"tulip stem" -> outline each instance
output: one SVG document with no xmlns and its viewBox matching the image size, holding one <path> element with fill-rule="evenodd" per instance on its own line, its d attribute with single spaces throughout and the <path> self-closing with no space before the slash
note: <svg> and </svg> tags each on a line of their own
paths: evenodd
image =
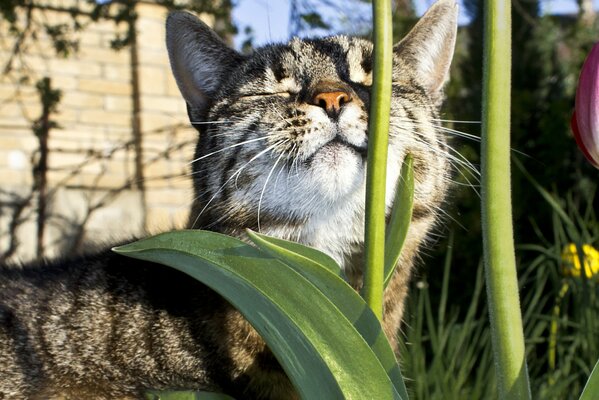
<svg viewBox="0 0 599 400">
<path fill-rule="evenodd" d="M 500 399 L 531 399 L 526 362 L 523 329 L 519 296 L 513 237 L 510 171 L 510 109 L 511 61 L 511 0 L 485 0 L 485 19 L 483 95 L 483 133 L 481 150 L 482 174 L 482 201 L 483 245 L 490 320 Z"/>
<path fill-rule="evenodd" d="M 365 263 L 363 297 L 378 318 L 382 320 L 385 241 L 385 213 L 386 209 L 385 198 L 387 153 L 392 77 L 392 15 L 391 0 L 373 0 L 374 39 L 374 59 L 372 93 L 372 100 L 369 118 L 369 139 L 367 161 L 366 199 L 365 220 Z"/>
</svg>

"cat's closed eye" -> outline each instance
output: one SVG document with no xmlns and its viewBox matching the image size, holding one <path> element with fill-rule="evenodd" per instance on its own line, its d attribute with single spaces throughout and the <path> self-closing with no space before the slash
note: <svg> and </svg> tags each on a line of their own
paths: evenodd
<svg viewBox="0 0 599 400">
<path fill-rule="evenodd" d="M 261 98 L 277 96 L 287 98 L 291 97 L 291 93 L 286 91 L 281 91 L 283 92 L 275 92 L 271 93 L 267 92 L 263 93 L 256 93 L 240 94 L 239 99 L 242 100 L 252 100 Z"/>
</svg>

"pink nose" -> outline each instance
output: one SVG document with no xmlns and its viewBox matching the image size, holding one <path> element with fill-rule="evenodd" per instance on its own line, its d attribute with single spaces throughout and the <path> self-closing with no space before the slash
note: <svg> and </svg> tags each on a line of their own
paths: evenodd
<svg viewBox="0 0 599 400">
<path fill-rule="evenodd" d="M 328 114 L 333 113 L 338 113 L 343 105 L 351 101 L 352 99 L 350 94 L 343 91 L 334 91 L 330 92 L 322 92 L 318 93 L 314 96 L 312 100 L 312 104 L 319 106 L 326 110 Z"/>
</svg>

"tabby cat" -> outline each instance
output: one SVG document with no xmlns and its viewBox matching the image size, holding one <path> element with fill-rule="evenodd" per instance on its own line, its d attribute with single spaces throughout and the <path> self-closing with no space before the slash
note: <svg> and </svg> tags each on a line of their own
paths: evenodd
<svg viewBox="0 0 599 400">
<path fill-rule="evenodd" d="M 360 288 L 369 94 L 372 77 L 372 44 L 367 40 L 342 36 L 308 40 L 294 39 L 288 43 L 264 46 L 246 57 L 227 47 L 205 24 L 186 12 L 171 13 L 167 21 L 167 44 L 173 72 L 188 107 L 190 120 L 200 133 L 193 168 L 195 194 L 189 226 L 242 237 L 245 228 L 310 245 L 328 253 L 344 268 L 355 288 Z M 144 389 L 199 389 L 221 391 L 240 399 L 292 399 L 298 397 L 270 350 L 240 314 L 214 292 L 183 274 L 169 268 L 120 256 L 107 249 L 94 254 L 20 266 L 0 266 L 0 399 L 87 399 L 142 398 Z M 449 153 L 440 131 L 437 113 L 454 48 L 457 25 L 457 7 L 454 0 L 439 0 L 404 39 L 394 47 L 393 90 L 388 166 L 387 204 L 390 206 L 403 157 L 409 152 L 415 159 L 415 207 L 407 241 L 397 270 L 385 294 L 384 330 L 394 347 L 403 309 L 414 258 L 434 223 L 447 191 Z"/>
</svg>

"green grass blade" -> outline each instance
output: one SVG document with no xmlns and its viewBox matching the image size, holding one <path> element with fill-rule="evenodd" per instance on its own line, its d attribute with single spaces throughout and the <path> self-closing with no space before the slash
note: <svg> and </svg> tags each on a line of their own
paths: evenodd
<svg viewBox="0 0 599 400">
<path fill-rule="evenodd" d="M 595 400 L 599 394 L 599 359 L 593 369 L 580 397 L 580 400 Z"/>
<path fill-rule="evenodd" d="M 231 397 L 227 395 L 219 393 L 204 392 L 182 391 L 148 391 L 145 395 L 146 400 L 236 400 Z"/>
<path fill-rule="evenodd" d="M 295 270 L 320 290 L 343 314 L 348 320 L 353 322 L 353 326 L 370 346 L 372 351 L 379 360 L 396 389 L 403 399 L 409 399 L 399 365 L 375 315 L 358 293 L 345 281 L 336 274 L 334 269 L 327 268 L 290 250 L 294 249 L 303 254 L 309 254 L 309 250 L 323 254 L 316 250 L 294 243 L 274 238 L 247 230 L 248 235 L 253 242 L 261 249 L 277 258 Z M 340 271 L 339 267 L 335 264 L 336 270 Z"/>
<path fill-rule="evenodd" d="M 526 169 L 517 157 L 512 157 L 512 160 L 524 176 L 535 188 L 559 216 L 562 220 L 565 223 L 572 229 L 576 230 L 575 224 L 560 205 L 558 201 L 530 175 Z"/>
<path fill-rule="evenodd" d="M 140 259 L 164 264 L 184 272 L 215 290 L 240 311 L 264 339 L 302 397 L 307 399 L 318 398 L 358 398 L 399 399 L 400 397 L 377 358 L 368 345 L 346 317 L 311 283 L 291 268 L 261 251 L 239 240 L 217 233 L 202 231 L 179 231 L 162 234 L 114 249 L 117 253 Z"/>
<path fill-rule="evenodd" d="M 414 182 L 413 167 L 413 159 L 411 155 L 407 155 L 403 163 L 399 180 L 398 181 L 395 196 L 394 203 L 387 230 L 385 245 L 384 287 L 387 286 L 399 261 L 399 259 L 412 217 L 413 205 Z"/>
<path fill-rule="evenodd" d="M 438 314 L 439 326 L 443 327 L 445 324 L 445 317 L 447 309 L 447 301 L 449 294 L 449 280 L 452 262 L 453 253 L 454 235 L 454 231 L 450 230 L 448 237 L 448 243 L 447 245 L 444 263 L 444 269 L 442 281 L 440 302 L 438 308 Z"/>
</svg>

